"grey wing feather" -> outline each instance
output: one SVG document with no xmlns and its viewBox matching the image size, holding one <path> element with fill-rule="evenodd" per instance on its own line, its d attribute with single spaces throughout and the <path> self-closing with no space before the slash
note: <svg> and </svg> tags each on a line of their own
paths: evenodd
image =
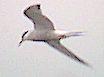
<svg viewBox="0 0 104 77">
<path fill-rule="evenodd" d="M 47 41 L 48 44 L 58 50 L 62 53 L 75 60 L 85 65 L 89 66 L 90 65 L 78 57 L 73 53 L 67 49 L 62 45 L 60 43 L 58 40 L 53 40 L 55 41 Z"/>
<path fill-rule="evenodd" d="M 41 30 L 45 30 L 43 29 L 48 30 L 54 30 L 54 28 L 53 24 L 47 17 L 42 14 L 41 7 L 40 9 L 37 5 L 33 5 L 24 10 L 24 13 L 34 24 L 35 29 Z"/>
</svg>

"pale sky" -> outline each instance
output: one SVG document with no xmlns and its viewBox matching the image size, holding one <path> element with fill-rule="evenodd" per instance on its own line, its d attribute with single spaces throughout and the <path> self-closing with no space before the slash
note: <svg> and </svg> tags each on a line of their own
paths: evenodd
<svg viewBox="0 0 104 77">
<path fill-rule="evenodd" d="M 104 77 L 104 0 L 38 0 L 1 0 L 0 3 L 0 36 L 1 36 L 0 40 L 1 44 L 0 45 L 0 77 Z M 73 31 L 83 31 L 87 33 L 83 36 L 79 37 L 73 37 L 62 40 L 62 44 L 66 47 L 71 50 L 80 57 L 86 61 L 93 66 L 93 69 L 92 69 L 81 64 L 67 57 L 60 53 L 56 50 L 41 42 L 24 42 L 21 47 L 18 47 L 18 44 L 21 39 L 21 35 L 22 35 L 24 31 L 33 29 L 33 25 L 31 21 L 23 15 L 23 10 L 30 5 L 35 4 L 36 4 L 40 2 L 43 13 L 43 14 L 50 18 L 54 24 L 56 29 L 66 30 Z"/>
</svg>

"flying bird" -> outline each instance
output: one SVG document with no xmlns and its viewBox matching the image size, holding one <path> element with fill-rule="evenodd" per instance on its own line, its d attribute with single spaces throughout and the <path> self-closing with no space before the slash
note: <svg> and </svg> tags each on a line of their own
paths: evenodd
<svg viewBox="0 0 104 77">
<path fill-rule="evenodd" d="M 60 42 L 61 39 L 64 39 L 68 37 L 76 36 L 80 36 L 82 32 L 73 32 L 58 30 L 55 29 L 53 24 L 51 20 L 49 19 L 44 15 L 43 15 L 40 4 L 38 4 L 30 6 L 24 10 L 24 15 L 28 17 L 34 24 L 34 30 L 30 31 L 28 31 L 24 32 L 22 36 L 22 40 L 20 41 L 19 46 L 20 46 L 22 42 L 27 40 L 30 41 L 41 41 L 46 43 L 52 47 L 56 49 L 65 55 L 85 65 L 89 66 L 89 64 L 83 60 L 81 59 L 72 52 L 63 46 Z"/>
</svg>

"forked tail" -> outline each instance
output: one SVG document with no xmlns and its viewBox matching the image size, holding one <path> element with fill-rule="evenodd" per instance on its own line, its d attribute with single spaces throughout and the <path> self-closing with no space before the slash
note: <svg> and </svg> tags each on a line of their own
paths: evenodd
<svg viewBox="0 0 104 77">
<path fill-rule="evenodd" d="M 70 33 L 66 33 L 65 36 L 68 37 L 77 36 L 81 36 L 85 34 L 84 32 L 68 32 Z"/>
</svg>

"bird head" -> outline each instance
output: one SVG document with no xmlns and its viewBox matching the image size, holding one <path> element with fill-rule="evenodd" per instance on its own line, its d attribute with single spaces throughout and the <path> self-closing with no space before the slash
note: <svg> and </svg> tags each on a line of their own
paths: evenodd
<svg viewBox="0 0 104 77">
<path fill-rule="evenodd" d="M 26 38 L 28 31 L 25 31 L 22 36 L 22 38 L 20 42 L 19 43 L 19 47 L 22 43 L 22 42 L 26 40 Z"/>
</svg>

